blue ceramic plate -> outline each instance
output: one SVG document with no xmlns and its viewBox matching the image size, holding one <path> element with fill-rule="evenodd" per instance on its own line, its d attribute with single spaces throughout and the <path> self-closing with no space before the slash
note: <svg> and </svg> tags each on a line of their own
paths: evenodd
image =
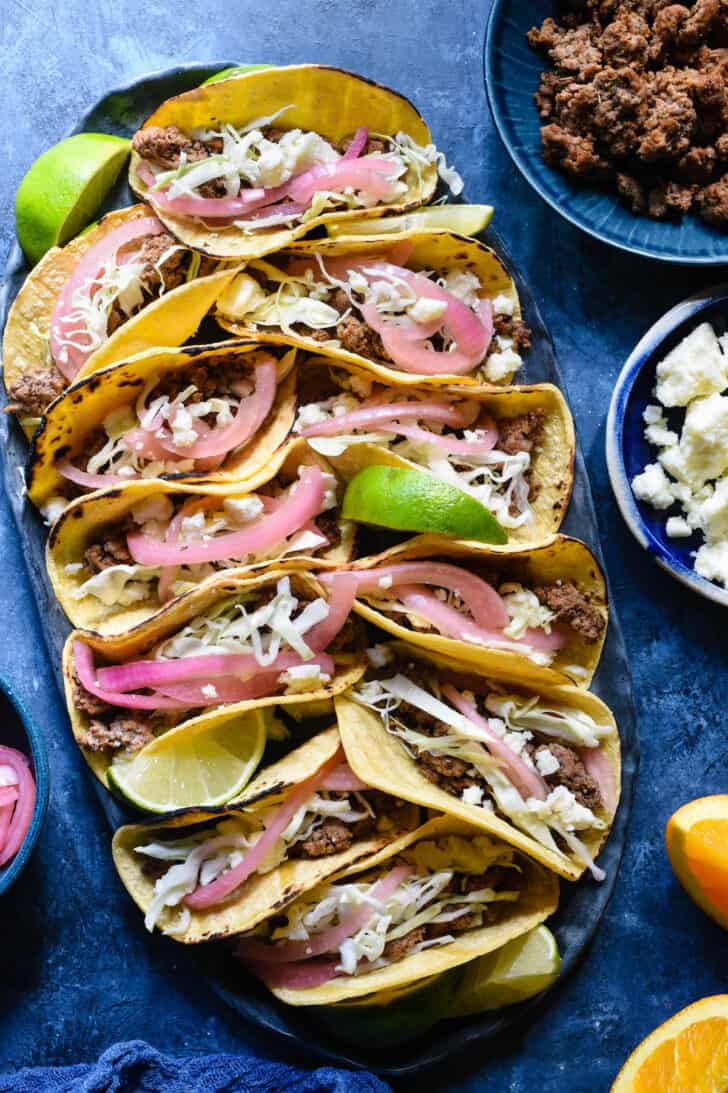
<svg viewBox="0 0 728 1093">
<path fill-rule="evenodd" d="M 352 1044 L 342 1038 L 343 1032 L 324 1026 L 316 1010 L 310 1012 L 283 1005 L 235 966 L 226 947 L 209 946 L 199 953 L 155 935 L 147 941 L 172 964 L 187 961 L 203 971 L 222 998 L 239 1016 L 300 1046 L 310 1054 L 393 1076 L 410 1075 L 449 1057 L 462 1058 L 474 1051 L 494 1053 L 518 1042 L 530 1020 L 558 1002 L 554 991 L 500 1012 L 440 1023 L 425 1035 L 395 1047 L 381 1048 L 369 1037 Z M 562 959 L 560 982 L 575 968 L 590 943 L 611 896 L 625 842 L 639 755 L 639 747 L 628 663 L 616 612 L 612 607 L 606 643 L 592 689 L 611 706 L 620 729 L 622 752 L 622 795 L 613 827 L 599 860 L 608 877 L 598 885 L 586 876 L 577 884 L 563 884 L 559 912 L 548 922 L 557 937 Z M 18 469 L 27 459 L 27 443 L 16 423 L 0 412 L 0 448 L 5 450 L 5 486 L 25 548 L 28 567 L 53 666 L 62 691 L 61 651 L 70 627 L 54 596 L 45 571 L 44 554 L 47 529 L 18 487 Z M 150 75 L 106 95 L 82 117 L 76 129 L 130 135 L 163 99 L 199 85 L 204 78 L 236 62 L 230 61 L 215 64 L 193 64 Z M 526 320 L 533 332 L 533 346 L 524 365 L 522 383 L 550 382 L 563 387 L 552 341 L 530 291 L 511 263 L 499 237 L 489 229 L 483 239 L 502 256 L 516 282 Z M 576 451 L 573 495 L 563 531 L 585 540 L 602 564 L 596 516 L 581 451 Z M 28 270 L 17 243 L 11 252 L 0 297 L 0 328 Z M 93 779 L 111 828 L 130 820 L 131 815 Z M 119 207 L 132 201 L 124 177 L 109 198 L 108 207 Z M 75 747 L 69 732 L 69 747 Z"/>
<path fill-rule="evenodd" d="M 633 477 L 644 469 L 645 465 L 656 461 L 657 450 L 644 439 L 643 412 L 647 404 L 657 402 L 651 392 L 655 386 L 657 365 L 671 349 L 702 322 L 709 321 L 720 335 L 728 329 L 728 283 L 710 289 L 677 305 L 663 316 L 642 338 L 627 361 L 617 381 L 607 420 L 606 441 L 607 464 L 613 490 L 624 519 L 637 540 L 665 570 L 692 590 L 707 598 L 728 606 L 728 590 L 699 576 L 692 567 L 692 554 L 703 541 L 702 535 L 696 534 L 688 539 L 669 539 L 665 531 L 667 516 L 678 514 L 678 506 L 673 510 L 659 511 L 637 500 L 630 487 Z M 666 411 L 671 427 L 680 430 L 685 410 Z"/>
<path fill-rule="evenodd" d="M 662 222 L 635 216 L 621 204 L 616 195 L 576 186 L 559 172 L 545 164 L 541 156 L 540 119 L 533 100 L 541 71 L 549 67 L 547 59 L 527 46 L 526 36 L 530 28 L 554 13 L 554 4 L 537 0 L 493 0 L 486 31 L 484 57 L 486 92 L 497 130 L 515 164 L 529 183 L 544 200 L 571 223 L 599 239 L 626 251 L 675 263 L 712 265 L 728 262 L 728 235 L 710 227 L 694 216 L 685 217 L 682 222 Z"/>
<path fill-rule="evenodd" d="M 24 868 L 38 839 L 47 809 L 49 793 L 49 772 L 45 745 L 38 726 L 6 680 L 0 679 L 0 744 L 17 749 L 31 758 L 36 785 L 36 802 L 30 827 L 18 854 L 4 867 L 0 867 L 0 896 L 10 888 Z"/>
</svg>

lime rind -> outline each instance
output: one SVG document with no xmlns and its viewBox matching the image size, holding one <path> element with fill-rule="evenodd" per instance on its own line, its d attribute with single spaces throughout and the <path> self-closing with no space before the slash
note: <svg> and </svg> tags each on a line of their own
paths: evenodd
<svg viewBox="0 0 728 1093">
<path fill-rule="evenodd" d="M 35 264 L 53 245 L 61 245 L 75 236 L 92 220 L 117 179 L 130 152 L 129 139 L 98 133 L 78 133 L 54 145 L 36 159 L 22 180 L 17 193 L 15 205 L 17 234 L 21 246 L 29 261 Z"/>
<path fill-rule="evenodd" d="M 351 236 L 368 236 L 396 234 L 414 232 L 446 231 L 473 237 L 478 235 L 486 229 L 492 220 L 494 210 L 492 206 L 484 205 L 451 205 L 425 207 L 399 216 L 332 222 L 326 225 L 328 237 L 340 239 Z"/>
<path fill-rule="evenodd" d="M 256 71 L 275 67 L 264 63 L 244 64 L 234 66 L 224 69 L 203 81 L 201 86 L 205 86 L 214 83 L 246 74 L 251 71 Z"/>
<path fill-rule="evenodd" d="M 501 545 L 507 542 L 508 534 L 489 510 L 473 497 L 456 487 L 424 472 L 380 465 L 363 468 L 349 482 L 343 499 L 342 517 L 357 522 L 401 531 L 442 534 L 453 538 L 478 541 Z"/>
<path fill-rule="evenodd" d="M 547 926 L 541 925 L 522 936 L 514 939 L 495 952 L 482 957 L 465 966 L 448 1015 L 453 1017 L 472 1015 L 525 1001 L 543 992 L 557 979 L 561 966 L 561 960 L 556 939 Z"/>
<path fill-rule="evenodd" d="M 118 760 L 110 766 L 107 775 L 109 787 L 140 810 L 157 814 L 192 807 L 213 807 L 222 805 L 239 794 L 250 780 L 261 761 L 267 737 L 265 711 L 253 711 L 243 716 L 233 717 L 211 726 L 201 726 L 191 733 L 188 728 L 178 733 L 174 730 L 157 738 L 129 760 Z"/>
</svg>

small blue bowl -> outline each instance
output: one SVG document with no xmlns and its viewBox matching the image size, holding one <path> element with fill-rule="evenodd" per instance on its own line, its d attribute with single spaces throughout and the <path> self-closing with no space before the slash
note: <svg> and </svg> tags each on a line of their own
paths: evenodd
<svg viewBox="0 0 728 1093">
<path fill-rule="evenodd" d="M 666 571 L 695 592 L 718 603 L 728 606 L 728 590 L 698 575 L 693 568 L 691 555 L 704 540 L 699 532 L 688 539 L 669 539 L 665 530 L 667 516 L 677 514 L 678 510 L 659 511 L 637 500 L 632 491 L 630 483 L 635 475 L 641 473 L 645 466 L 656 461 L 657 451 L 644 438 L 643 411 L 648 403 L 657 403 L 652 393 L 656 380 L 656 367 L 666 354 L 699 324 L 708 320 L 721 335 L 728 329 L 728 284 L 720 284 L 678 304 L 653 325 L 639 342 L 622 369 L 611 400 L 606 429 L 606 453 L 608 472 L 617 503 L 628 526 L 637 540 Z M 665 411 L 671 426 L 679 431 L 684 415 L 684 410 Z"/>
<path fill-rule="evenodd" d="M 691 215 L 678 222 L 659 221 L 633 215 L 614 194 L 575 185 L 560 172 L 544 163 L 541 153 L 541 123 L 533 97 L 539 85 L 541 72 L 549 67 L 549 60 L 528 46 L 526 36 L 530 28 L 554 13 L 554 4 L 539 0 L 493 0 L 486 29 L 484 58 L 486 93 L 498 133 L 518 169 L 541 197 L 568 221 L 597 238 L 628 252 L 675 263 L 709 265 L 726 263 L 728 259 L 728 236 Z"/>
<path fill-rule="evenodd" d="M 31 824 L 19 852 L 5 867 L 0 867 L 0 896 L 10 888 L 24 868 L 38 839 L 48 806 L 50 778 L 45 744 L 39 728 L 9 683 L 0 676 L 0 744 L 18 749 L 31 758 L 36 785 L 36 801 Z"/>
</svg>

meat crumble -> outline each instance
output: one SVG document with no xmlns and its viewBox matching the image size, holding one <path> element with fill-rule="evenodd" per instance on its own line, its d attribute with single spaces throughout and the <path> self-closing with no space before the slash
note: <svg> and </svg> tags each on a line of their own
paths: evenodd
<svg viewBox="0 0 728 1093">
<path fill-rule="evenodd" d="M 657 219 L 678 219 L 691 211 L 716 228 L 728 229 L 728 9 L 724 0 L 696 0 L 676 4 L 664 0 L 566 0 L 558 5 L 559 19 L 548 18 L 528 33 L 529 45 L 548 56 L 554 68 L 543 73 L 534 99 L 543 124 L 541 132 L 543 159 L 576 181 L 613 188 L 631 212 Z"/>
</svg>

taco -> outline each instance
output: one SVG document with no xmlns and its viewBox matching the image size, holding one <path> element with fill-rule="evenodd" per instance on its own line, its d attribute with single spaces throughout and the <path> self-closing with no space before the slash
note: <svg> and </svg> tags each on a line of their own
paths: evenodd
<svg viewBox="0 0 728 1093">
<path fill-rule="evenodd" d="M 354 559 L 355 525 L 338 517 L 343 485 L 326 462 L 300 440 L 280 448 L 266 468 L 266 480 L 256 489 L 231 485 L 223 494 L 211 494 L 203 487 L 142 479 L 76 499 L 52 527 L 45 550 L 48 574 L 58 600 L 74 626 L 110 635 L 135 626 L 157 613 L 165 603 L 196 588 L 205 579 L 229 568 L 257 568 L 277 560 L 311 570 L 344 565 Z"/>
<path fill-rule="evenodd" d="M 442 536 L 421 535 L 373 557 L 359 559 L 348 572 L 356 583 L 355 610 L 366 620 L 398 638 L 475 666 L 477 670 L 556 684 L 572 681 L 586 687 L 597 667 L 605 637 L 608 617 L 606 584 L 600 568 L 587 546 L 578 540 L 559 534 L 532 548 L 499 548 L 452 540 Z M 319 579 L 326 585 L 332 575 L 323 573 Z"/>
<path fill-rule="evenodd" d="M 111 213 L 63 248 L 52 248 L 29 275 L 10 309 L 3 342 L 3 374 L 10 410 L 18 415 L 26 431 L 32 433 L 48 406 L 73 380 L 155 346 L 178 346 L 193 336 L 217 296 L 234 275 L 235 266 L 220 264 L 193 252 L 168 233 L 147 205 L 140 204 Z"/>
<path fill-rule="evenodd" d="M 399 94 L 343 70 L 316 65 L 298 65 L 262 70 L 197 88 L 163 102 L 133 137 L 129 182 L 135 193 L 149 201 L 170 231 L 181 241 L 211 256 L 250 259 L 278 250 L 327 222 L 396 213 L 428 203 L 435 193 L 438 172 L 458 194 L 463 183 L 432 144 L 428 128 L 411 103 Z"/>
<path fill-rule="evenodd" d="M 449 816 L 435 819 L 299 897 L 235 944 L 236 956 L 284 1002 L 294 1005 L 326 1005 L 394 989 L 431 977 L 493 951 L 543 922 L 558 906 L 558 880 L 507 844 Z"/>
<path fill-rule="evenodd" d="M 292 434 L 302 437 L 348 479 L 368 465 L 380 464 L 425 471 L 472 495 L 493 513 L 514 544 L 538 541 L 557 531 L 566 514 L 572 489 L 575 440 L 572 416 L 559 389 L 548 384 L 494 391 L 408 388 L 381 385 L 361 370 L 338 365 L 336 361 L 312 357 L 298 372 L 298 408 Z"/>
<path fill-rule="evenodd" d="M 230 484 L 248 481 L 266 470 L 270 458 L 288 436 L 295 412 L 295 381 L 292 369 L 297 350 L 280 347 L 261 348 L 251 343 L 229 342 L 220 345 L 151 350 L 79 381 L 52 404 L 42 425 L 34 437 L 28 473 L 28 495 L 51 522 L 74 496 L 144 477 L 194 483 L 213 492 L 224 492 Z"/>
<path fill-rule="evenodd" d="M 421 823 L 420 807 L 366 786 L 347 766 L 336 727 L 317 735 L 262 772 L 247 787 L 243 795 L 221 808 L 186 810 L 168 818 L 122 827 L 115 833 L 112 847 L 115 866 L 126 888 L 145 916 L 145 925 L 189 944 L 244 933 L 328 878 L 384 849 Z"/>
<path fill-rule="evenodd" d="M 509 842 L 566 878 L 577 879 L 587 867 L 598 880 L 605 874 L 593 863 L 611 827 L 620 793 L 620 747 L 617 727 L 608 708 L 595 695 L 572 686 L 555 686 L 488 676 L 457 662 L 398 642 L 372 647 L 367 677 L 335 701 L 338 724 L 349 762 L 356 775 L 381 789 L 396 787 L 399 795 L 431 809 L 448 812 Z"/>
<path fill-rule="evenodd" d="M 307 241 L 248 265 L 223 289 L 215 307 L 218 323 L 239 336 L 282 336 L 312 350 L 323 346 L 348 363 L 366 366 L 377 378 L 389 383 L 474 384 L 509 383 L 522 364 L 522 353 L 530 347 L 530 331 L 522 320 L 517 289 L 496 253 L 474 239 L 445 232 L 410 232 L 376 238 Z"/>
<path fill-rule="evenodd" d="M 101 780 L 114 756 L 133 754 L 160 733 L 205 719 L 206 723 L 255 707 L 315 704 L 354 684 L 365 670 L 364 639 L 359 621 L 349 617 L 354 591 L 347 576 L 335 580 L 327 594 L 310 574 L 282 566 L 251 576 L 236 572 L 222 573 L 164 607 L 152 620 L 110 637 L 82 631 L 72 632 L 65 645 L 63 666 L 67 701 L 74 736 L 93 770 Z"/>
</svg>

